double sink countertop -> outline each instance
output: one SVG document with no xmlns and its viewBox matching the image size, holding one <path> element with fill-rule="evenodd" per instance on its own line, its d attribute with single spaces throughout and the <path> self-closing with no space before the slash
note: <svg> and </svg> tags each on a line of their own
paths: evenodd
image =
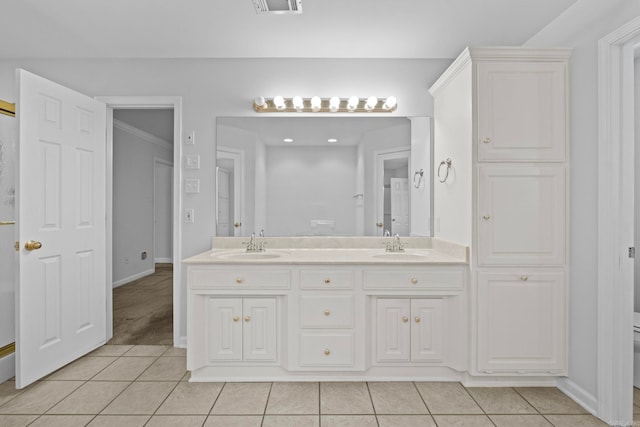
<svg viewBox="0 0 640 427">
<path fill-rule="evenodd" d="M 257 242 L 264 243 L 265 251 L 248 252 L 245 246 L 250 237 L 213 237 L 212 249 L 186 259 L 182 262 L 189 264 L 249 264 L 272 265 L 295 264 L 358 264 L 381 265 L 411 264 L 436 265 L 469 264 L 469 251 L 468 247 L 429 237 L 407 237 L 399 238 L 405 250 L 396 252 L 385 251 L 386 244 L 394 239 L 389 237 L 317 237 L 257 237 Z"/>
</svg>

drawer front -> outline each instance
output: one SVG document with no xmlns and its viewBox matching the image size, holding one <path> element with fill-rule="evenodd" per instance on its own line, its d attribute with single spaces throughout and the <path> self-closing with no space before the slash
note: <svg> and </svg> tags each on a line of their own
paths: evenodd
<svg viewBox="0 0 640 427">
<path fill-rule="evenodd" d="M 363 274 L 365 289 L 402 289 L 404 290 L 413 289 L 462 290 L 464 285 L 464 270 L 443 269 L 425 270 L 397 269 L 399 270 L 366 270 Z"/>
<path fill-rule="evenodd" d="M 191 268 L 189 271 L 189 281 L 191 289 L 207 289 L 211 288 L 220 289 L 290 289 L 291 275 L 290 270 L 254 270 L 232 269 L 215 269 Z"/>
<path fill-rule="evenodd" d="M 352 289 L 354 286 L 354 275 L 353 271 L 335 270 L 304 270 L 300 272 L 300 287 L 303 289 Z"/>
<path fill-rule="evenodd" d="M 335 296 L 308 296 L 304 295 L 300 297 L 300 328 L 353 328 L 353 296 L 349 295 Z"/>
<path fill-rule="evenodd" d="M 354 340 L 353 333 L 349 332 L 339 333 L 319 333 L 303 332 L 300 336 L 300 366 L 353 366 L 354 362 Z"/>
</svg>

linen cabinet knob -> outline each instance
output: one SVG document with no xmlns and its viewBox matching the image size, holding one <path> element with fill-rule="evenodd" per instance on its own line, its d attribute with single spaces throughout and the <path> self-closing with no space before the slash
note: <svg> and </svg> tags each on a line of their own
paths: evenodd
<svg viewBox="0 0 640 427">
<path fill-rule="evenodd" d="M 403 316 L 402 319 L 402 321 L 405 323 L 409 321 L 407 320 L 409 320 L 407 316 Z"/>
<path fill-rule="evenodd" d="M 325 284 L 329 284 L 331 283 L 331 279 L 330 278 L 326 278 L 324 281 Z"/>
<path fill-rule="evenodd" d="M 329 316 L 331 314 L 330 311 L 331 310 L 326 309 L 328 310 L 324 310 L 324 314 L 325 316 Z"/>
<path fill-rule="evenodd" d="M 411 278 L 411 283 L 415 285 L 416 284 L 418 283 L 418 279 L 414 277 L 415 278 Z"/>
<path fill-rule="evenodd" d="M 483 215 L 483 219 L 485 220 L 489 220 L 490 219 L 490 215 Z"/>
<path fill-rule="evenodd" d="M 491 142 L 491 139 L 489 137 L 485 137 L 483 141 L 483 143 L 487 144 Z"/>
<path fill-rule="evenodd" d="M 234 316 L 233 319 L 234 322 L 238 322 L 239 320 L 239 316 Z"/>
<path fill-rule="evenodd" d="M 415 317 L 414 320 L 416 323 L 420 323 L 421 320 L 420 317 Z"/>
<path fill-rule="evenodd" d="M 325 349 L 324 352 L 325 355 L 328 356 L 332 353 L 331 352 L 329 349 Z"/>
<path fill-rule="evenodd" d="M 240 277 L 237 277 L 236 279 L 236 283 L 239 284 L 243 283 L 244 282 L 244 278 Z"/>
<path fill-rule="evenodd" d="M 521 281 L 526 281 L 528 280 L 528 276 L 524 275 L 523 275 L 520 277 Z"/>
<path fill-rule="evenodd" d="M 245 322 L 249 322 L 250 320 L 250 316 L 245 316 L 244 319 Z"/>
</svg>

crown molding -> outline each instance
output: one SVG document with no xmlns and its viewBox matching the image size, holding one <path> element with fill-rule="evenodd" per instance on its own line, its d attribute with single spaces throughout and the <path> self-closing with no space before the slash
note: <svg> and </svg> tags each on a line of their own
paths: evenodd
<svg viewBox="0 0 640 427">
<path fill-rule="evenodd" d="M 173 150 L 173 144 L 168 141 L 158 137 L 140 129 L 114 118 L 113 123 L 114 127 L 128 133 L 133 135 L 141 139 L 146 142 L 159 146 L 161 148 L 168 150 Z"/>
</svg>

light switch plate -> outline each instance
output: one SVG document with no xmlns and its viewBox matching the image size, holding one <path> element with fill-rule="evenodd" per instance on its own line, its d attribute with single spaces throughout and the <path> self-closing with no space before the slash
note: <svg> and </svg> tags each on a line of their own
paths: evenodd
<svg viewBox="0 0 640 427">
<path fill-rule="evenodd" d="M 198 179 L 185 179 L 185 193 L 199 193 L 199 186 L 200 180 Z"/>
<path fill-rule="evenodd" d="M 185 168 L 188 169 L 200 169 L 200 156 L 195 154 L 191 154 L 193 155 L 186 155 L 184 156 L 185 160 Z"/>
</svg>

